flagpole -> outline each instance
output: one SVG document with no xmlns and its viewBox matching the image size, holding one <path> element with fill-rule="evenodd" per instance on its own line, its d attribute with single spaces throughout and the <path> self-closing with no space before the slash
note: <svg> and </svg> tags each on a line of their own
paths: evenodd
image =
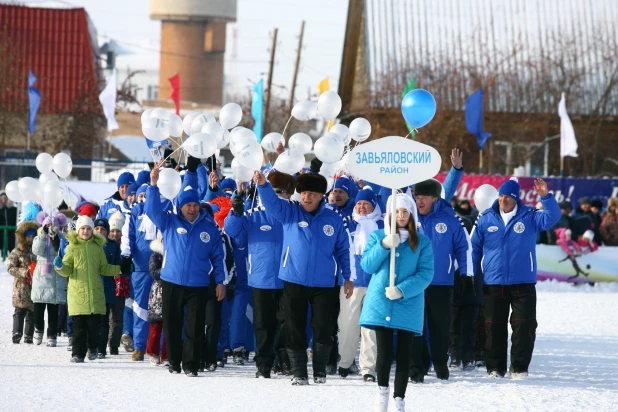
<svg viewBox="0 0 618 412">
<path fill-rule="evenodd" d="M 562 155 L 560 158 L 560 176 L 563 177 L 564 177 L 564 158 Z"/>
<path fill-rule="evenodd" d="M 112 135 L 113 131 L 110 131 L 108 137 L 109 140 L 108 145 L 108 160 L 111 160 L 112 144 Z"/>
<path fill-rule="evenodd" d="M 27 146 L 26 155 L 29 159 L 30 153 L 30 141 L 31 139 L 29 130 L 28 129 L 27 136 Z"/>
<path fill-rule="evenodd" d="M 483 149 L 480 150 L 479 163 L 479 174 L 483 174 Z"/>
</svg>

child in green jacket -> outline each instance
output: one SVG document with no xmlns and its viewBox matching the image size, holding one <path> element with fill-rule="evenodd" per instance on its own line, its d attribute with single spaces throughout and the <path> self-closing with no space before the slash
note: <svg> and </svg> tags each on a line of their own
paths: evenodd
<svg viewBox="0 0 618 412">
<path fill-rule="evenodd" d="M 68 306 L 69 314 L 73 320 L 73 345 L 71 362 L 78 363 L 83 362 L 88 348 L 88 360 L 95 360 L 97 356 L 100 317 L 106 313 L 105 297 L 103 283 L 100 275 L 113 276 L 120 274 L 120 267 L 116 265 L 108 265 L 103 248 L 107 240 L 102 236 L 93 233 L 94 222 L 87 216 L 80 216 L 76 223 L 76 232 L 70 232 L 67 236 L 69 243 L 65 252 L 64 258 L 56 257 L 53 262 L 59 275 L 70 278 L 68 289 Z"/>
</svg>

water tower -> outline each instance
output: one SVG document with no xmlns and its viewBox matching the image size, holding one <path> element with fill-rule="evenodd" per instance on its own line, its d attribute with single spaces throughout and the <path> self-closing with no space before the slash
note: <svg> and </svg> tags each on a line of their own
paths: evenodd
<svg viewBox="0 0 618 412">
<path fill-rule="evenodd" d="M 161 44 L 159 86 L 159 99 L 167 99 L 171 93 L 171 86 L 168 79 L 178 73 L 180 74 L 181 84 L 180 94 L 181 100 L 204 104 L 221 105 L 223 96 L 224 70 L 224 57 L 226 42 L 226 23 L 236 21 L 237 0 L 150 0 L 150 17 L 154 20 L 161 20 Z"/>
</svg>

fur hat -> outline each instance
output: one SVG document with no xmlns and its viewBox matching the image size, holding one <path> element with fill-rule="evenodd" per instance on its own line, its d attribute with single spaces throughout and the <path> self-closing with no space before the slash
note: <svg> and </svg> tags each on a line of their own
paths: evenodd
<svg viewBox="0 0 618 412">
<path fill-rule="evenodd" d="M 414 196 L 429 196 L 441 198 L 442 186 L 440 182 L 434 179 L 430 179 L 414 184 Z"/>
<path fill-rule="evenodd" d="M 76 222 L 75 229 L 78 232 L 80 228 L 84 226 L 88 226 L 93 229 L 94 229 L 94 223 L 92 219 L 88 216 L 83 215 L 78 218 Z"/>
<path fill-rule="evenodd" d="M 19 246 L 23 249 L 27 249 L 28 247 L 25 242 L 26 232 L 34 231 L 36 233 L 40 226 L 37 222 L 30 220 L 29 221 L 25 221 L 19 224 L 16 229 L 15 233 Z"/>
<path fill-rule="evenodd" d="M 117 211 L 110 216 L 109 221 L 110 231 L 113 230 L 121 230 L 124 225 L 125 221 L 125 217 L 124 216 L 121 212 Z"/>
<path fill-rule="evenodd" d="M 290 195 L 294 193 L 295 188 L 296 184 L 296 180 L 291 175 L 276 171 L 273 171 L 269 173 L 267 178 L 273 188 L 281 189 L 286 191 Z"/>
<path fill-rule="evenodd" d="M 328 186 L 326 178 L 321 175 L 317 174 L 304 174 L 299 176 L 296 180 L 296 190 L 299 194 L 305 191 L 309 191 L 324 194 L 327 192 Z"/>
</svg>

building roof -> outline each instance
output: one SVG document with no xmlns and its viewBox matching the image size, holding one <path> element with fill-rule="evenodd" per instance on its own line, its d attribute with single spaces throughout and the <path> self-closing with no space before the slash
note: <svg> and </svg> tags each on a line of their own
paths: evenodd
<svg viewBox="0 0 618 412">
<path fill-rule="evenodd" d="M 31 69 L 37 80 L 35 87 L 42 95 L 39 113 L 52 113 L 56 114 L 68 111 L 81 94 L 99 87 L 100 74 L 96 31 L 84 8 L 63 9 L 53 8 L 42 8 L 0 4 L 0 50 L 2 45 L 7 49 L 4 58 L 12 59 L 14 67 L 10 84 L 4 84 L 0 92 L 0 107 L 17 112 L 27 110 L 28 105 L 27 100 L 28 73 Z"/>
</svg>

